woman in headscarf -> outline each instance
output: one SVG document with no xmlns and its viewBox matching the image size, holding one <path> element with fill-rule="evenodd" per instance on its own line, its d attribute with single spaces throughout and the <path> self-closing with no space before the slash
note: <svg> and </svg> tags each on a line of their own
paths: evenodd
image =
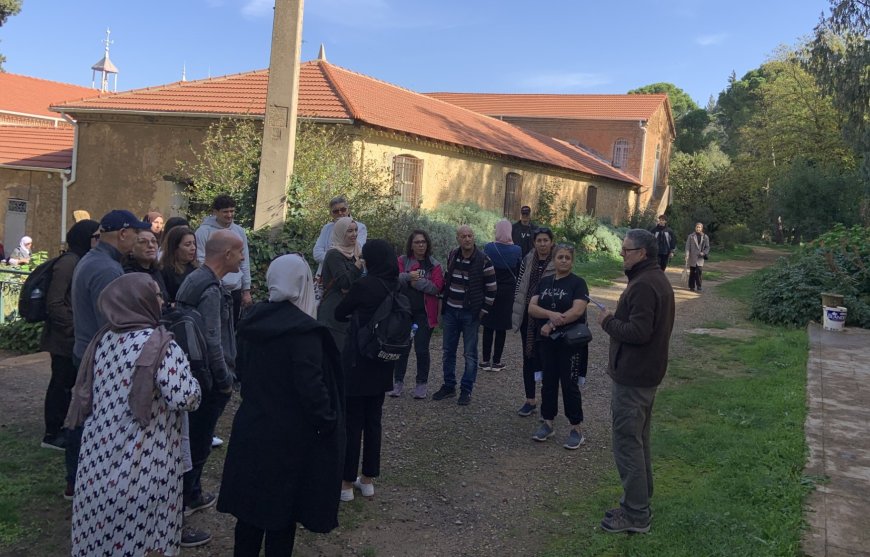
<svg viewBox="0 0 870 557">
<path fill-rule="evenodd" d="M 24 265 L 29 263 L 31 257 L 32 239 L 30 236 L 23 236 L 20 241 L 19 246 L 14 249 L 8 259 L 9 264 L 14 265 Z"/>
<path fill-rule="evenodd" d="M 100 294 L 96 305 L 108 323 L 97 332 L 83 356 L 65 425 L 70 430 L 84 424 L 71 520 L 73 556 L 143 556 L 155 551 L 167 556 L 178 555 L 181 536 L 182 510 L 182 413 L 198 408 L 201 396 L 200 387 L 190 372 L 187 357 L 168 332 L 158 324 L 162 302 L 158 285 L 144 273 L 130 273 L 115 279 Z"/>
<path fill-rule="evenodd" d="M 483 336 L 482 356 L 480 368 L 485 371 L 502 371 L 505 367 L 501 360 L 507 332 L 511 327 L 511 316 L 518 271 L 522 260 L 522 252 L 520 246 L 514 244 L 512 238 L 512 224 L 507 219 L 502 219 L 495 226 L 495 241 L 485 244 L 484 252 L 492 262 L 496 273 L 497 287 L 496 297 L 492 309 L 482 318 Z"/>
<path fill-rule="evenodd" d="M 344 346 L 348 323 L 335 320 L 335 309 L 350 289 L 352 284 L 362 275 L 364 263 L 357 240 L 357 234 L 358 224 L 350 217 L 342 217 L 337 220 L 333 226 L 331 238 L 331 246 L 324 257 L 321 273 L 321 278 L 323 286 L 323 293 L 321 301 L 318 307 L 317 319 L 328 327 L 333 336 L 336 346 L 341 350 Z"/>
<path fill-rule="evenodd" d="M 360 354 L 355 332 L 368 324 L 377 308 L 388 294 L 398 288 L 398 266 L 396 252 L 387 241 L 369 239 L 363 248 L 362 255 L 367 267 L 367 275 L 352 284 L 348 293 L 335 309 L 334 315 L 337 320 L 348 323 L 352 318 L 354 323 L 342 352 L 342 356 L 345 379 L 346 422 L 347 440 L 342 482 L 341 501 L 349 501 L 354 498 L 353 487 L 359 489 L 364 497 L 374 496 L 373 478 L 379 476 L 382 429 L 382 409 L 386 392 L 392 390 L 392 373 L 396 363 L 371 360 Z M 360 467 L 360 454 L 362 448 L 362 473 L 358 474 Z"/>
<path fill-rule="evenodd" d="M 92 220 L 81 220 L 71 227 L 66 236 L 68 250 L 57 258 L 52 268 L 52 276 L 46 296 L 46 306 L 48 315 L 44 325 L 40 343 L 40 350 L 49 352 L 51 356 L 51 377 L 46 393 L 44 407 L 45 431 L 41 447 L 65 451 L 65 435 L 60 432 L 69 407 L 72 389 L 76 379 L 77 369 L 73 360 L 73 347 L 74 341 L 71 287 L 73 272 L 80 259 L 98 240 L 99 223 Z"/>
<path fill-rule="evenodd" d="M 151 230 L 159 241 L 160 240 L 164 229 L 164 217 L 159 211 L 149 211 L 142 220 L 151 224 Z"/>
<path fill-rule="evenodd" d="M 272 262 L 265 276 L 270 300 L 253 305 L 239 323 L 239 352 L 236 367 L 242 371 L 241 403 L 233 423 L 217 508 L 236 517 L 235 538 L 235 557 L 258 556 L 264 540 L 266 556 L 283 556 L 292 554 L 297 521 L 310 531 L 327 533 L 337 526 L 338 499 L 344 442 L 340 358 L 328 329 L 313 318 L 315 310 L 312 276 L 306 260 L 299 253 L 280 256 Z"/>
</svg>

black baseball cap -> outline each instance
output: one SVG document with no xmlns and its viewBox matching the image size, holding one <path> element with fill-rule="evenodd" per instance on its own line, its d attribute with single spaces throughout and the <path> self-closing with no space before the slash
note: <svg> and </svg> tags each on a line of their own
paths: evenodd
<svg viewBox="0 0 870 557">
<path fill-rule="evenodd" d="M 521 209 L 521 214 L 530 214 L 531 212 L 531 208 L 528 206 L 522 206 Z"/>
<path fill-rule="evenodd" d="M 141 221 L 130 212 L 126 210 L 113 210 L 103 216 L 100 222 L 100 230 L 106 232 L 111 232 L 129 228 L 140 230 L 150 229 L 152 224 Z"/>
</svg>

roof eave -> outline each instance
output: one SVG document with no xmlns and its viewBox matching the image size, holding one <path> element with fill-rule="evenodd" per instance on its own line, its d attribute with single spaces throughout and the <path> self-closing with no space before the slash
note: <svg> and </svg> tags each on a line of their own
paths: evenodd
<svg viewBox="0 0 870 557">
<path fill-rule="evenodd" d="M 34 171 L 45 172 L 54 172 L 69 173 L 70 166 L 65 167 L 61 168 L 53 167 L 39 167 L 23 165 L 19 165 L 4 163 L 0 163 L 0 168 L 10 169 L 15 170 Z"/>
<path fill-rule="evenodd" d="M 264 119 L 264 114 L 257 114 L 230 112 L 223 113 L 211 112 L 191 112 L 175 111 L 141 110 L 131 109 L 127 110 L 96 108 L 70 107 L 66 108 L 53 106 L 49 108 L 57 113 L 74 115 L 79 113 L 90 114 L 112 114 L 154 116 L 166 116 L 200 118 L 230 118 L 260 120 Z M 330 123 L 353 124 L 355 120 L 347 118 L 297 116 L 301 120 L 318 123 Z"/>
</svg>

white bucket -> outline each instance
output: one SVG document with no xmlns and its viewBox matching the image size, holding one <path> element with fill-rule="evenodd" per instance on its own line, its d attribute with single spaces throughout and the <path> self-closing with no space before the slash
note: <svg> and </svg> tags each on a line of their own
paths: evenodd
<svg viewBox="0 0 870 557">
<path fill-rule="evenodd" d="M 847 314 L 847 308 L 841 306 L 833 307 L 823 306 L 823 326 L 825 330 L 834 331 L 842 331 L 845 325 Z"/>
</svg>

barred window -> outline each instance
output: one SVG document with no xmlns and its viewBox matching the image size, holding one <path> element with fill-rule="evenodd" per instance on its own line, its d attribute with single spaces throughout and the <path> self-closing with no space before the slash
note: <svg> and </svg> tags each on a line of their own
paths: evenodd
<svg viewBox="0 0 870 557">
<path fill-rule="evenodd" d="M 507 174 L 506 179 L 503 213 L 506 218 L 511 219 L 518 218 L 521 206 L 522 190 L 522 176 L 512 172 Z"/>
<path fill-rule="evenodd" d="M 624 168 L 628 159 L 629 144 L 627 140 L 620 138 L 614 143 L 612 165 L 617 168 Z"/>
<path fill-rule="evenodd" d="M 27 211 L 27 201 L 23 200 L 13 199 L 9 199 L 7 205 L 7 209 L 9 212 L 26 213 Z"/>
<path fill-rule="evenodd" d="M 393 166 L 394 186 L 402 201 L 413 208 L 418 208 L 422 200 L 422 180 L 423 160 L 410 155 L 399 155 L 394 158 Z"/>
</svg>

